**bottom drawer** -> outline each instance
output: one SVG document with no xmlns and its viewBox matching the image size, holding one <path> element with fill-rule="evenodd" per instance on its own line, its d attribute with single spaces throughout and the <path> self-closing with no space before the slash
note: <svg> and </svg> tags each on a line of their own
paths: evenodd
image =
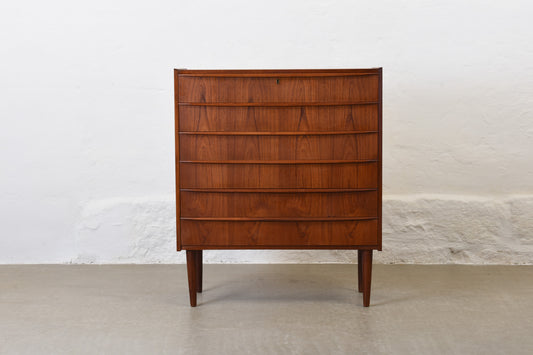
<svg viewBox="0 0 533 355">
<path fill-rule="evenodd" d="M 220 248 L 258 248 L 262 247 L 271 248 L 311 247 L 354 246 L 378 246 L 378 220 L 318 221 L 226 221 L 188 220 L 181 220 L 181 241 L 182 247 L 193 246 Z"/>
</svg>

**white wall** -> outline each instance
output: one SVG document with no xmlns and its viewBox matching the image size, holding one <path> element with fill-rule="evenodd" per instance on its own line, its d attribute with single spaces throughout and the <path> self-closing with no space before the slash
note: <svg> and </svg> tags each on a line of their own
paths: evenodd
<svg viewBox="0 0 533 355">
<path fill-rule="evenodd" d="M 321 68 L 384 67 L 384 251 L 377 256 L 377 262 L 472 263 L 533 263 L 533 5 L 528 1 L 397 1 L 249 1 L 131 1 L 16 1 L 0 3 L 0 217 L 0 263 L 131 262 L 183 262 L 183 255 L 175 252 L 174 203 L 172 68 Z M 205 253 L 208 262 L 269 262 L 354 261 L 354 252 L 299 251 L 241 252 L 214 251 Z"/>
</svg>

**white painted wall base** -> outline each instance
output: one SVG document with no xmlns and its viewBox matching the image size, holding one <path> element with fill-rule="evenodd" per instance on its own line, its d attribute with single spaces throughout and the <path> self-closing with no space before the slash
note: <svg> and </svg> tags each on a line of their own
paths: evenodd
<svg viewBox="0 0 533 355">
<path fill-rule="evenodd" d="M 533 196 L 509 196 L 503 199 L 434 195 L 395 195 L 385 197 L 383 209 L 383 251 L 375 253 L 375 262 L 380 263 L 424 263 L 497 264 L 533 264 Z M 184 252 L 175 253 L 175 211 L 173 197 L 168 198 L 116 199 L 97 201 L 89 204 L 83 209 L 76 233 L 76 241 L 70 258 L 50 259 L 45 256 L 38 262 L 107 263 L 184 263 Z M 205 251 L 204 260 L 208 263 L 306 263 L 312 262 L 333 263 L 355 263 L 358 259 L 355 251 Z"/>
</svg>

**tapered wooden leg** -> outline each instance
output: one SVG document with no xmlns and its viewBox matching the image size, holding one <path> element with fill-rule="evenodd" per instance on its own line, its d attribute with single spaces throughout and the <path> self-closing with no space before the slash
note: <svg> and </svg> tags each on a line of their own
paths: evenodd
<svg viewBox="0 0 533 355">
<path fill-rule="evenodd" d="M 363 287 L 363 303 L 364 307 L 368 307 L 370 303 L 371 284 L 372 270 L 372 262 L 373 250 L 361 250 L 362 254 L 362 265 Z"/>
<path fill-rule="evenodd" d="M 203 252 L 202 250 L 198 250 L 197 252 L 196 250 L 196 265 L 197 285 L 197 292 L 201 293 L 202 292 L 202 288 L 203 268 Z"/>
<path fill-rule="evenodd" d="M 196 257 L 197 253 L 193 250 L 187 250 L 186 253 L 187 264 L 188 280 L 189 289 L 190 303 L 191 307 L 196 307 L 197 303 L 197 276 Z"/>
<path fill-rule="evenodd" d="M 358 292 L 362 293 L 363 291 L 363 287 L 362 268 L 362 250 L 358 250 Z"/>
</svg>

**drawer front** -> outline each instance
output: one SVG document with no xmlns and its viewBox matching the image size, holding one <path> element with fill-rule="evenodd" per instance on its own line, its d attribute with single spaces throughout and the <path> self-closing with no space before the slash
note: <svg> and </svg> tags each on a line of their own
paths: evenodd
<svg viewBox="0 0 533 355">
<path fill-rule="evenodd" d="M 378 188 L 378 163 L 372 163 L 311 164 L 234 164 L 180 163 L 180 188 L 319 188 Z"/>
<path fill-rule="evenodd" d="M 281 136 L 274 135 L 268 136 L 261 135 L 257 136 L 248 135 L 238 136 L 214 135 L 194 135 L 184 134 L 180 135 L 180 159 L 186 161 L 240 160 L 376 160 L 378 156 L 378 137 L 377 133 L 363 134 L 315 135 Z"/>
<path fill-rule="evenodd" d="M 378 242 L 378 220 L 352 221 L 294 221 L 286 222 L 264 221 L 248 221 L 244 222 L 224 221 L 199 221 L 182 219 L 181 224 L 182 241 L 183 247 L 192 246 L 201 246 L 205 248 L 237 248 L 242 247 L 246 248 L 277 247 L 329 247 L 376 246 Z"/>
<path fill-rule="evenodd" d="M 326 193 L 320 192 L 295 193 L 247 192 L 199 192 L 181 191 L 181 217 L 207 217 L 224 218 L 247 217 L 287 218 L 294 217 L 370 217 L 377 218 L 377 191 L 343 192 Z"/>
<path fill-rule="evenodd" d="M 184 103 L 297 103 L 306 102 L 310 103 L 357 102 L 377 101 L 379 97 L 379 75 L 312 77 L 257 77 L 226 77 L 192 76 L 182 75 L 179 79 L 179 102 Z"/>
<path fill-rule="evenodd" d="M 381 249 L 381 69 L 365 70 L 279 71 L 175 71 L 176 115 L 176 150 L 178 249 L 323 248 L 335 249 L 348 248 Z"/>
<path fill-rule="evenodd" d="M 378 105 L 372 104 L 368 105 L 315 106 L 277 107 L 256 107 L 192 106 L 179 106 L 180 130 L 192 132 L 317 132 L 328 131 L 332 132 L 339 131 L 378 131 Z"/>
</svg>

